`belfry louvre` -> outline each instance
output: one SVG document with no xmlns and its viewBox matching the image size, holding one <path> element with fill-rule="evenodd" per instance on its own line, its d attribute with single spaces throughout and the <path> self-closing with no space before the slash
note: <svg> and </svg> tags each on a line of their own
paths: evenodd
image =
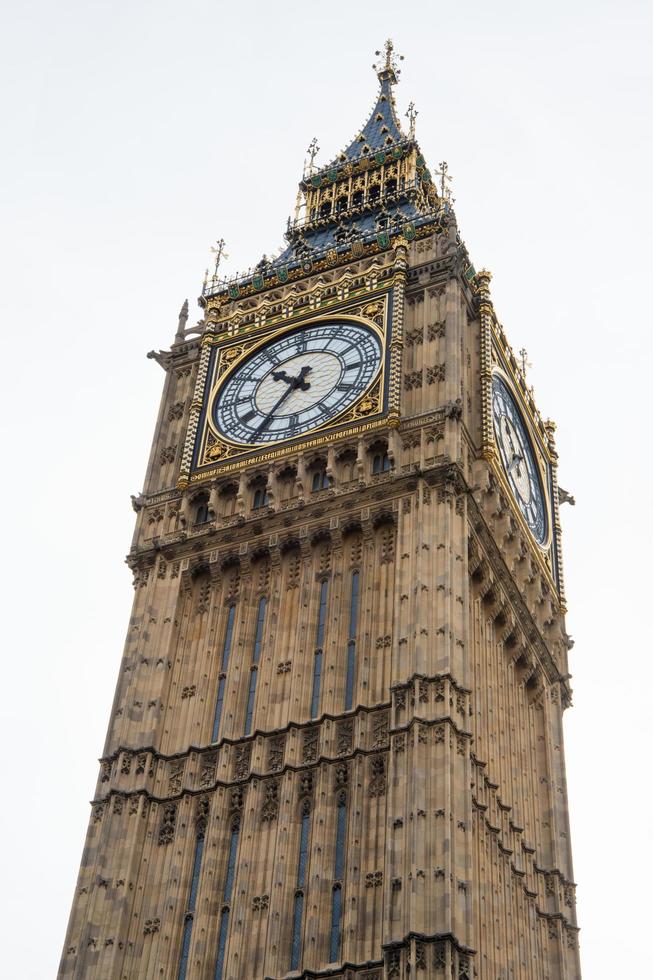
<svg viewBox="0 0 653 980">
<path fill-rule="evenodd" d="M 150 354 L 165 372 L 163 396 L 128 560 L 136 594 L 59 974 L 63 978 L 226 980 L 296 978 L 467 980 L 576 980 L 580 975 L 561 716 L 570 701 L 554 424 L 542 417 L 493 307 L 487 270 L 476 271 L 458 231 L 444 163 L 431 173 L 417 142 L 412 105 L 404 132 L 395 107 L 396 61 L 390 41 L 377 68 L 380 91 L 370 117 L 345 150 L 321 168 L 312 143 L 283 252 L 231 280 L 219 278 L 220 242 L 214 274 L 203 282 L 200 322 L 191 327 L 185 302 L 171 348 Z"/>
</svg>

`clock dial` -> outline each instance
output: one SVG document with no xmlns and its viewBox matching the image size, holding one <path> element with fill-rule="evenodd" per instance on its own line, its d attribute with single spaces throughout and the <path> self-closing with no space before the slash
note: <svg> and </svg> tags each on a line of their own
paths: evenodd
<svg viewBox="0 0 653 980">
<path fill-rule="evenodd" d="M 541 479 L 532 446 L 523 420 L 514 398 L 508 386 L 498 374 L 493 376 L 493 414 L 495 435 L 504 469 L 521 512 L 535 538 L 541 546 L 545 543 L 548 532 L 545 501 Z"/>
<path fill-rule="evenodd" d="M 378 374 L 382 358 L 381 342 L 374 331 L 356 322 L 335 320 L 319 322 L 284 334 L 255 351 L 230 373 L 215 397 L 212 408 L 212 419 L 217 429 L 228 439 L 243 444 L 268 444 L 291 438 L 310 431 L 337 417 L 364 393 Z"/>
</svg>

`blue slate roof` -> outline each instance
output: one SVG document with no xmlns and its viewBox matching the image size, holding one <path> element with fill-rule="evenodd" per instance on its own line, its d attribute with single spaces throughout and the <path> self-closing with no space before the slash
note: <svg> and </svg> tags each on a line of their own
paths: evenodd
<svg viewBox="0 0 653 980">
<path fill-rule="evenodd" d="M 381 228 L 377 225 L 378 211 L 359 216 L 354 220 L 347 218 L 341 223 L 315 229 L 307 229 L 302 240 L 308 248 L 308 254 L 316 257 L 331 248 L 337 248 L 344 243 L 340 236 L 344 229 L 349 229 L 351 233 L 365 241 L 373 239 Z M 432 219 L 432 215 L 423 215 L 411 201 L 403 201 L 389 212 L 389 224 L 392 230 L 399 230 L 402 223 L 413 222 L 416 227 Z M 287 265 L 291 266 L 298 263 L 299 259 L 296 243 L 292 243 L 279 256 L 270 263 L 271 268 Z M 384 221 L 383 228 L 388 227 Z"/>
<path fill-rule="evenodd" d="M 392 76 L 386 72 L 380 78 L 381 83 L 376 102 L 369 118 L 364 127 L 343 152 L 344 156 L 350 161 L 360 157 L 364 146 L 368 146 L 372 152 L 386 147 L 388 137 L 392 138 L 392 143 L 398 143 L 406 138 L 402 132 L 396 115 L 392 93 Z"/>
</svg>

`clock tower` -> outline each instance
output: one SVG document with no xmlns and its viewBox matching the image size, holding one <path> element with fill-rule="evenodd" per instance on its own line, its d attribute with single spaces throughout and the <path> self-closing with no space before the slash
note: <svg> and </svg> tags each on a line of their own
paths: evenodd
<svg viewBox="0 0 653 980">
<path fill-rule="evenodd" d="M 437 185 L 414 135 L 399 126 L 393 94 L 398 72 L 389 41 L 377 71 L 380 86 L 372 114 L 347 147 L 326 166 L 317 167 L 311 153 L 284 251 L 233 280 L 206 278 L 200 299 L 203 318 L 191 328 L 185 303 L 171 349 L 150 354 L 166 373 L 162 399 L 129 557 L 136 593 L 59 974 L 63 978 L 250 980 L 295 978 L 469 980 L 577 980 L 580 976 L 561 718 L 570 698 L 554 424 L 542 418 L 492 304 L 489 272 L 475 270 L 459 233 L 441 163 Z"/>
</svg>

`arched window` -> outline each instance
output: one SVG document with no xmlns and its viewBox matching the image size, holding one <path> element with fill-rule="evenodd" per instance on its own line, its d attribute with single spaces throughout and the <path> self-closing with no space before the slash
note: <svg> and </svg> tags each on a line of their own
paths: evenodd
<svg viewBox="0 0 653 980">
<path fill-rule="evenodd" d="M 301 940 L 304 900 L 304 891 L 306 884 L 306 877 L 308 861 L 308 846 L 310 826 L 310 803 L 305 803 L 302 813 L 298 866 L 293 919 L 293 930 L 291 950 L 291 970 L 298 970 L 301 953 Z"/>
<path fill-rule="evenodd" d="M 208 494 L 203 494 L 194 499 L 195 511 L 193 521 L 193 526 L 199 525 L 209 521 L 209 499 Z"/>
<path fill-rule="evenodd" d="M 196 838 L 192 874 L 189 895 L 187 903 L 182 942 L 182 951 L 178 976 L 178 980 L 185 980 L 187 972 L 193 923 L 194 919 L 204 845 L 205 829 L 205 822 L 197 825 Z"/>
<path fill-rule="evenodd" d="M 221 664 L 215 710 L 211 741 L 213 742 L 217 741 L 224 702 L 224 697 L 226 677 L 233 636 L 236 609 L 235 605 L 228 606 L 228 612 L 222 651 Z"/>
<path fill-rule="evenodd" d="M 312 480 L 312 491 L 314 492 L 329 488 L 329 479 L 325 470 L 319 469 L 314 472 Z"/>
<path fill-rule="evenodd" d="M 345 710 L 350 710 L 353 704 L 356 658 L 356 639 L 358 628 L 359 595 L 360 587 L 360 576 L 358 571 L 353 571 L 351 581 L 350 611 L 347 649 L 345 699 Z"/>
<path fill-rule="evenodd" d="M 348 205 L 348 199 L 346 196 L 342 196 L 337 199 L 336 206 L 336 213 L 340 213 L 346 210 Z"/>
<path fill-rule="evenodd" d="M 397 183 L 396 179 L 392 178 L 387 180 L 385 186 L 385 190 L 386 194 L 392 194 L 396 193 L 397 187 Z"/>
<path fill-rule="evenodd" d="M 219 931 L 217 960 L 214 975 L 214 980 L 222 980 L 229 925 L 230 908 L 233 885 L 235 875 L 239 836 L 239 823 L 235 820 L 232 827 L 225 884 L 223 894 L 223 901 Z"/>
<path fill-rule="evenodd" d="M 378 452 L 373 456 L 372 467 L 372 473 L 375 475 L 391 470 L 391 462 L 386 451 L 382 452 Z"/>
<path fill-rule="evenodd" d="M 330 962 L 335 962 L 339 960 L 341 943 L 341 926 L 343 903 L 343 897 L 342 893 L 345 858 L 346 840 L 346 823 L 347 813 L 346 808 L 347 802 L 345 793 L 341 793 L 338 799 L 337 810 L 335 851 L 334 872 L 334 879 L 332 889 L 332 900 L 330 942 Z"/>
<path fill-rule="evenodd" d="M 354 193 L 352 200 L 353 207 L 358 207 L 362 206 L 364 198 L 364 194 L 362 190 L 359 190 Z"/>
<path fill-rule="evenodd" d="M 313 672 L 313 680 L 311 700 L 311 718 L 316 718 L 319 710 L 324 638 L 328 591 L 328 580 L 322 580 L 320 587 L 317 628 Z"/>
<path fill-rule="evenodd" d="M 254 509 L 259 509 L 268 505 L 269 499 L 268 493 L 266 487 L 259 487 L 255 490 L 252 507 Z"/>
<path fill-rule="evenodd" d="M 379 200 L 380 194 L 380 188 L 378 184 L 371 187 L 368 197 L 370 202 L 375 202 Z"/>
<path fill-rule="evenodd" d="M 320 217 L 325 218 L 329 216 L 331 212 L 331 201 L 324 201 L 320 207 Z"/>
<path fill-rule="evenodd" d="M 259 662 L 263 638 L 263 633 L 267 603 L 266 596 L 259 599 L 257 614 L 254 646 L 250 676 L 250 680 L 246 712 L 245 727 L 245 735 L 250 735 L 255 701 Z"/>
</svg>

